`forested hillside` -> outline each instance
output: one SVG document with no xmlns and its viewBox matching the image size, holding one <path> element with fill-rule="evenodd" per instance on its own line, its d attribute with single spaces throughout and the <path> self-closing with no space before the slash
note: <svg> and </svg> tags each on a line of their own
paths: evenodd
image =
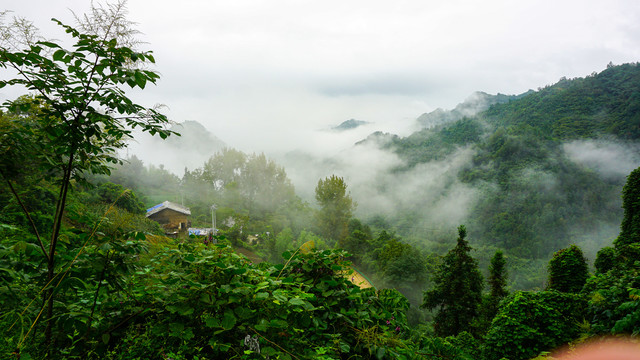
<svg viewBox="0 0 640 360">
<path fill-rule="evenodd" d="M 364 188 L 351 185 L 348 178 L 332 173 L 313 179 L 314 201 L 301 200 L 284 167 L 264 155 L 225 148 L 179 176 L 160 166 L 145 165 L 138 157 L 119 157 L 136 128 L 169 140 L 179 134 L 164 114 L 128 99 L 125 87 L 142 89 L 160 79 L 148 66 L 156 61 L 150 52 L 129 48 L 130 25 L 121 6 L 96 7 L 74 27 L 56 21 L 70 37 L 64 44 L 15 36 L 29 34 L 30 23 L 18 19 L 0 30 L 16 46 L 0 48 L 0 66 L 17 70 L 11 79 L 0 81 L 0 86 L 25 85 L 32 93 L 5 102 L 0 113 L 0 324 L 0 357 L 4 359 L 376 359 L 527 360 L 553 359 L 549 353 L 569 344 L 567 352 L 577 354 L 582 344 L 592 341 L 605 348 L 612 343 L 601 337 L 614 335 L 633 351 L 640 352 L 640 173 L 636 155 L 616 150 L 637 148 L 639 68 L 634 64 L 613 67 L 583 79 L 566 80 L 520 97 L 499 97 L 493 106 L 475 115 L 444 117 L 443 123 L 406 137 L 378 134 L 356 146 L 388 159 L 385 175 L 366 173 L 377 185 Z M 171 221 L 152 221 L 147 207 L 171 200 L 189 218 L 172 229 Z M 189 234 L 188 226 L 209 227 L 205 235 Z M 373 168 L 375 161 L 357 163 Z"/>
<path fill-rule="evenodd" d="M 581 244 L 592 261 L 599 247 L 610 243 L 617 232 L 617 220 L 621 215 L 620 193 L 625 175 L 635 167 L 640 159 L 638 132 L 640 125 L 638 107 L 640 68 L 637 64 L 613 66 L 585 78 L 563 79 L 555 84 L 491 106 L 485 111 L 470 117 L 463 117 L 438 126 L 426 128 L 407 137 L 377 135 L 374 140 L 403 159 L 403 163 L 394 169 L 394 177 L 401 181 L 405 175 L 432 164 L 464 162 L 446 177 L 453 188 L 457 187 L 462 191 L 472 189 L 473 199 L 464 220 L 477 245 L 505 249 L 507 254 L 523 259 L 546 259 L 555 251 L 572 243 Z M 421 205 L 408 204 L 395 213 L 386 215 L 386 224 L 398 226 L 400 233 L 417 238 L 430 238 L 421 228 L 440 228 L 438 223 L 421 217 Z M 437 199 L 447 199 L 445 186 Z M 406 226 L 412 222 L 417 226 Z"/>
</svg>

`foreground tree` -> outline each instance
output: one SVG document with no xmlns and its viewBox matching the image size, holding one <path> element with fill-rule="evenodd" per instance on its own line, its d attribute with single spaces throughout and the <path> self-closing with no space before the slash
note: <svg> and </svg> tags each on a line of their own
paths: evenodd
<svg viewBox="0 0 640 360">
<path fill-rule="evenodd" d="M 595 261 L 594 262 L 594 266 L 596 270 L 596 274 L 603 274 L 614 268 L 616 264 L 616 255 L 617 257 L 616 250 L 612 247 L 604 247 L 597 252 Z"/>
<path fill-rule="evenodd" d="M 34 121 L 20 134 L 36 147 L 32 153 L 41 173 L 54 180 L 59 185 L 52 229 L 38 229 L 32 224 L 33 231 L 47 264 L 46 290 L 44 296 L 46 328 L 45 341 L 50 345 L 52 327 L 55 321 L 54 310 L 54 295 L 65 274 L 58 277 L 59 267 L 57 249 L 67 198 L 72 182 L 83 182 L 87 173 L 109 174 L 109 164 L 120 163 L 116 150 L 124 147 L 135 127 L 164 138 L 173 133 L 165 128 L 169 120 L 154 108 L 147 108 L 135 103 L 127 97 L 121 86 L 125 84 L 132 88 L 145 88 L 147 83 L 155 83 L 160 76 L 155 72 L 145 69 L 144 65 L 155 61 L 151 53 L 134 50 L 136 32 L 126 18 L 125 2 L 105 6 L 93 5 L 91 14 L 77 18 L 77 27 L 72 27 L 54 19 L 74 41 L 69 48 L 39 37 L 32 23 L 16 17 L 10 23 L 5 23 L 6 13 L 2 14 L 0 25 L 0 67 L 13 71 L 15 77 L 0 80 L 0 87 L 17 86 L 27 88 L 33 95 L 32 104 L 26 105 L 20 101 L 7 101 L 2 106 L 14 115 L 31 109 Z M 14 195 L 19 198 L 11 179 L 18 169 L 2 166 L 0 173 Z M 22 208 L 29 218 L 27 208 Z"/>
<path fill-rule="evenodd" d="M 455 247 L 446 254 L 434 277 L 434 288 L 424 293 L 423 303 L 421 307 L 429 309 L 438 309 L 435 319 L 434 328 L 438 336 L 445 336 L 456 335 L 462 331 L 468 330 L 473 320 L 478 316 L 480 304 L 482 300 L 483 278 L 478 268 L 477 261 L 469 255 L 471 249 L 466 238 L 466 227 L 462 225 L 457 228 L 459 236 Z"/>
<path fill-rule="evenodd" d="M 504 359 L 521 360 L 530 359 L 544 351 L 550 351 L 576 338 L 580 332 L 580 326 L 583 321 L 586 302 L 584 297 L 576 294 L 553 291 L 527 292 L 518 291 L 504 299 L 500 306 L 495 319 L 490 326 L 485 337 L 482 358 L 488 360 L 497 360 Z"/>
<path fill-rule="evenodd" d="M 640 219 L 640 167 L 631 172 L 623 189 L 623 201 L 624 215 L 619 236 L 614 242 L 614 248 L 606 247 L 598 252 L 595 263 L 597 273 L 589 279 L 582 290 L 582 294 L 587 294 L 589 299 L 588 316 L 591 321 L 590 333 L 595 334 L 626 334 L 635 336 L 640 334 L 640 260 L 640 227 L 638 223 Z"/>
<path fill-rule="evenodd" d="M 640 243 L 640 167 L 631 172 L 628 176 L 622 192 L 624 215 L 621 225 L 621 231 L 614 243 L 617 249 L 618 248 L 634 243 Z"/>
<path fill-rule="evenodd" d="M 628 175 L 627 180 L 623 188 L 622 194 L 624 214 L 621 224 L 621 230 L 618 237 L 614 242 L 614 246 L 618 253 L 620 261 L 627 263 L 631 266 L 640 256 L 640 168 L 637 168 Z"/>
<path fill-rule="evenodd" d="M 330 239 L 337 240 L 339 245 L 342 245 L 341 241 L 347 237 L 348 233 L 348 223 L 356 206 L 347 190 L 347 185 L 342 177 L 332 176 L 319 181 L 315 190 L 315 197 L 321 207 L 318 217 L 318 224 L 321 234 Z"/>
</svg>

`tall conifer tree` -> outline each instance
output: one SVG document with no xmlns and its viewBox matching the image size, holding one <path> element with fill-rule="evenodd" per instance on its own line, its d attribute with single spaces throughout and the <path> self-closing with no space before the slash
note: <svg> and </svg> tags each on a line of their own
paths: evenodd
<svg viewBox="0 0 640 360">
<path fill-rule="evenodd" d="M 424 301 L 421 307 L 429 309 L 438 309 L 435 319 L 434 329 L 439 336 L 455 335 L 469 329 L 471 323 L 479 315 L 479 306 L 482 300 L 483 277 L 478 268 L 477 261 L 469 255 L 471 249 L 466 238 L 466 227 L 462 224 L 458 229 L 459 236 L 455 247 L 446 254 L 434 278 L 435 287 L 424 293 Z"/>
<path fill-rule="evenodd" d="M 637 168 L 628 175 L 626 184 L 624 185 L 622 195 L 623 200 L 624 216 L 621 225 L 621 231 L 614 243 L 617 248 L 634 243 L 640 242 L 640 168 Z"/>
<path fill-rule="evenodd" d="M 498 249 L 491 260 L 489 268 L 489 277 L 488 281 L 490 289 L 490 293 L 484 297 L 482 308 L 482 322 L 480 326 L 487 328 L 497 313 L 499 304 L 502 299 L 508 295 L 508 292 L 506 288 L 507 280 L 506 260 L 502 251 Z"/>
</svg>

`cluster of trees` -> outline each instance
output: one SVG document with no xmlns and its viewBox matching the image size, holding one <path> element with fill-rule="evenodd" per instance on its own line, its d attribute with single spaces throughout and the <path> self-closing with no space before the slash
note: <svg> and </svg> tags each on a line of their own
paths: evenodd
<svg viewBox="0 0 640 360">
<path fill-rule="evenodd" d="M 376 231 L 352 216 L 355 206 L 343 177 L 332 176 L 319 180 L 316 189 L 317 211 L 298 199 L 283 169 L 263 155 L 248 155 L 229 149 L 215 155 L 205 165 L 178 178 L 159 168 L 146 168 L 134 157 L 110 178 L 143 191 L 159 180 L 163 191 L 176 192 L 193 203 L 196 216 L 205 216 L 213 203 L 231 220 L 216 246 L 187 239 L 174 242 L 162 236 L 161 228 L 143 217 L 144 202 L 126 186 L 104 181 L 112 164 L 121 162 L 115 154 L 136 126 L 163 138 L 173 134 L 164 115 L 131 102 L 120 86 L 143 87 L 159 77 L 138 64 L 155 61 L 150 53 L 133 50 L 122 2 L 112 6 L 99 7 L 76 28 L 61 24 L 76 42 L 68 50 L 53 42 L 28 37 L 0 50 L 0 65 L 16 70 L 16 78 L 0 81 L 0 86 L 24 85 L 35 94 L 5 103 L 0 118 L 0 175 L 3 181 L 0 202 L 0 327 L 7 329 L 0 346 L 3 358 L 139 358 L 338 359 L 352 358 L 403 359 L 527 359 L 564 344 L 603 334 L 640 334 L 640 167 L 630 174 L 623 189 L 622 230 L 612 246 L 601 249 L 595 259 L 596 273 L 590 276 L 586 259 L 579 247 L 572 245 L 555 252 L 548 265 L 548 281 L 544 291 L 508 291 L 506 266 L 511 256 L 495 251 L 489 265 L 487 287 L 467 236 L 467 228 L 460 225 L 455 247 L 441 257 L 407 243 L 391 231 Z M 443 144 L 463 144 L 479 141 L 479 125 L 465 118 L 453 128 L 440 128 Z M 272 262 L 255 263 L 236 253 L 233 246 L 248 246 L 244 235 L 251 231 L 267 236 L 254 247 Z M 509 159 L 510 150 L 523 149 L 521 139 L 508 131 L 485 143 L 507 148 L 492 154 Z M 376 284 L 397 289 L 361 289 L 349 281 L 352 263 L 370 273 Z M 29 35 L 30 24 L 18 19 L 11 25 Z M 607 127 L 633 137 L 632 130 L 606 122 Z M 512 189 L 511 169 L 504 170 L 504 189 Z M 425 315 L 416 312 L 416 304 L 432 312 Z M 529 156 L 526 150 L 514 152 L 520 159 Z M 157 189 L 148 196 L 166 196 Z"/>
<path fill-rule="evenodd" d="M 165 200 L 181 203 L 190 207 L 192 226 L 209 227 L 212 220 L 211 205 L 215 206 L 215 213 L 219 230 L 236 246 L 242 246 L 258 252 L 263 258 L 275 262 L 282 262 L 282 251 L 311 240 L 320 248 L 331 248 L 337 243 L 341 246 L 350 232 L 348 226 L 357 205 L 351 197 L 344 178 L 334 175 L 319 180 L 316 189 L 317 209 L 297 196 L 284 168 L 262 154 L 248 154 L 226 147 L 206 161 L 202 167 L 191 170 L 186 169 L 181 179 L 162 167 L 146 166 L 135 156 L 116 166 L 109 176 L 91 176 L 92 181 L 103 186 L 116 183 L 131 189 L 141 196 L 146 206 L 150 207 Z M 256 246 L 250 245 L 249 235 L 253 242 L 259 242 Z"/>
<path fill-rule="evenodd" d="M 637 89 L 640 82 L 640 69 L 637 62 L 615 66 L 611 65 L 599 73 L 594 73 L 584 78 L 562 79 L 554 85 L 547 86 L 518 100 L 504 104 L 492 106 L 485 114 L 488 121 L 496 124 L 512 126 L 523 132 L 528 132 L 549 139 L 573 139 L 597 137 L 603 134 L 614 135 L 620 139 L 637 140 L 640 135 L 637 128 L 640 95 Z"/>
<path fill-rule="evenodd" d="M 212 157 L 200 168 L 190 171 L 185 171 L 181 185 L 185 203 L 190 204 L 196 216 L 206 217 L 210 205 L 215 204 L 220 210 L 222 224 L 226 215 L 237 218 L 251 219 L 245 224 L 247 233 L 259 233 L 267 231 L 278 232 L 289 226 L 299 232 L 310 215 L 309 210 L 295 193 L 294 189 L 283 168 L 262 154 L 247 155 L 239 151 L 231 149 L 225 149 Z M 267 226 L 273 227 L 270 231 Z"/>
<path fill-rule="evenodd" d="M 3 160 L 0 166 L 0 175 L 22 210 L 31 230 L 29 238 L 38 246 L 40 260 L 45 262 L 46 276 L 39 278 L 42 297 L 42 309 L 33 324 L 44 314 L 44 342 L 50 355 L 54 353 L 53 345 L 55 319 L 65 312 L 56 305 L 56 291 L 67 275 L 60 266 L 62 249 L 68 244 L 63 229 L 67 200 L 73 183 L 84 183 L 86 173 L 109 173 L 109 164 L 118 163 L 117 150 L 125 146 L 133 128 L 139 128 L 153 135 L 157 134 L 164 138 L 172 134 L 165 126 L 167 118 L 153 108 L 147 108 L 131 101 L 120 87 L 123 83 L 132 88 L 144 88 L 147 83 L 155 83 L 159 77 L 157 73 L 144 69 L 145 65 L 155 61 L 151 53 L 134 49 L 130 24 L 123 15 L 123 3 L 101 8 L 96 6 L 91 15 L 79 20 L 76 28 L 54 19 L 71 37 L 72 44 L 68 49 L 55 42 L 39 38 L 32 23 L 15 17 L 9 24 L 5 23 L 6 12 L 0 13 L 2 46 L 0 50 L 0 67 L 14 71 L 15 77 L 0 81 L 0 86 L 22 86 L 32 92 L 33 96 L 5 102 L 4 106 L 10 114 L 2 114 L 3 140 L 0 150 Z M 45 228 L 38 228 L 23 200 L 19 190 L 30 184 L 40 184 L 41 178 L 57 180 L 46 184 L 55 188 L 49 207 L 55 204 Z"/>
<path fill-rule="evenodd" d="M 585 78 L 564 79 L 553 85 L 499 102 L 474 116 L 458 116 L 436 126 L 420 130 L 406 137 L 377 134 L 377 138 L 384 148 L 397 154 L 404 162 L 404 166 L 394 169 L 394 178 L 400 178 L 425 164 L 457 160 L 461 147 L 473 154 L 470 161 L 448 180 L 475 189 L 475 199 L 462 222 L 466 224 L 480 254 L 479 262 L 487 264 L 496 247 L 504 250 L 511 258 L 510 269 L 515 287 L 523 289 L 539 286 L 544 282 L 544 274 L 535 270 L 556 251 L 573 243 L 579 244 L 590 257 L 594 258 L 598 248 L 615 237 L 615 229 L 622 214 L 619 194 L 625 181 L 623 175 L 613 175 L 597 168 L 576 162 L 567 151 L 567 142 L 592 140 L 615 143 L 637 156 L 638 90 L 640 83 L 640 67 L 637 63 L 610 67 Z M 441 222 L 420 219 L 420 205 L 397 203 L 395 213 L 386 215 L 386 227 L 393 228 L 408 241 L 428 252 L 441 252 L 443 241 L 437 237 L 443 232 Z M 424 228 L 434 229 L 432 239 L 425 241 Z"/>
<path fill-rule="evenodd" d="M 556 251 L 548 264 L 548 278 L 546 288 L 542 291 L 516 291 L 509 295 L 506 285 L 505 259 L 502 252 L 496 252 L 491 262 L 489 282 L 490 293 L 482 295 L 483 279 L 475 259 L 470 256 L 470 245 L 465 241 L 466 229 L 460 226 L 457 246 L 446 254 L 435 273 L 432 288 L 425 292 L 423 307 L 437 310 L 433 324 L 435 335 L 453 337 L 469 332 L 477 338 L 473 354 L 481 354 L 481 359 L 529 359 L 569 343 L 578 344 L 599 335 L 626 334 L 637 336 L 640 332 L 640 302 L 639 298 L 640 240 L 637 221 L 633 220 L 638 214 L 640 167 L 629 175 L 623 194 L 623 205 L 625 213 L 620 234 L 614 243 L 614 247 L 605 247 L 597 253 L 595 274 L 590 275 L 587 260 L 579 247 L 575 245 Z"/>
</svg>

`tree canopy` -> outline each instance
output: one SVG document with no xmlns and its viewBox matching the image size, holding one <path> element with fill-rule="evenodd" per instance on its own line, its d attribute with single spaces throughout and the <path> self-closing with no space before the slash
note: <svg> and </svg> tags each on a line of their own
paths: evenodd
<svg viewBox="0 0 640 360">
<path fill-rule="evenodd" d="M 355 207 L 355 203 L 347 191 L 347 185 L 343 178 L 332 174 L 331 176 L 324 179 L 319 180 L 315 190 L 315 197 L 321 208 L 318 214 L 318 224 L 321 234 L 331 239 L 340 241 L 346 238 L 348 234 L 348 222 L 351 217 Z"/>
<path fill-rule="evenodd" d="M 586 281 L 589 275 L 587 262 L 580 248 L 574 244 L 569 247 L 562 249 L 555 253 L 549 263 L 549 280 L 548 289 L 563 292 L 576 293 L 580 292 Z"/>
<path fill-rule="evenodd" d="M 619 235 L 615 242 L 615 247 L 620 248 L 635 243 L 640 243 L 640 167 L 631 172 L 628 176 L 622 192 L 624 214 L 621 226 L 621 230 Z"/>
</svg>

